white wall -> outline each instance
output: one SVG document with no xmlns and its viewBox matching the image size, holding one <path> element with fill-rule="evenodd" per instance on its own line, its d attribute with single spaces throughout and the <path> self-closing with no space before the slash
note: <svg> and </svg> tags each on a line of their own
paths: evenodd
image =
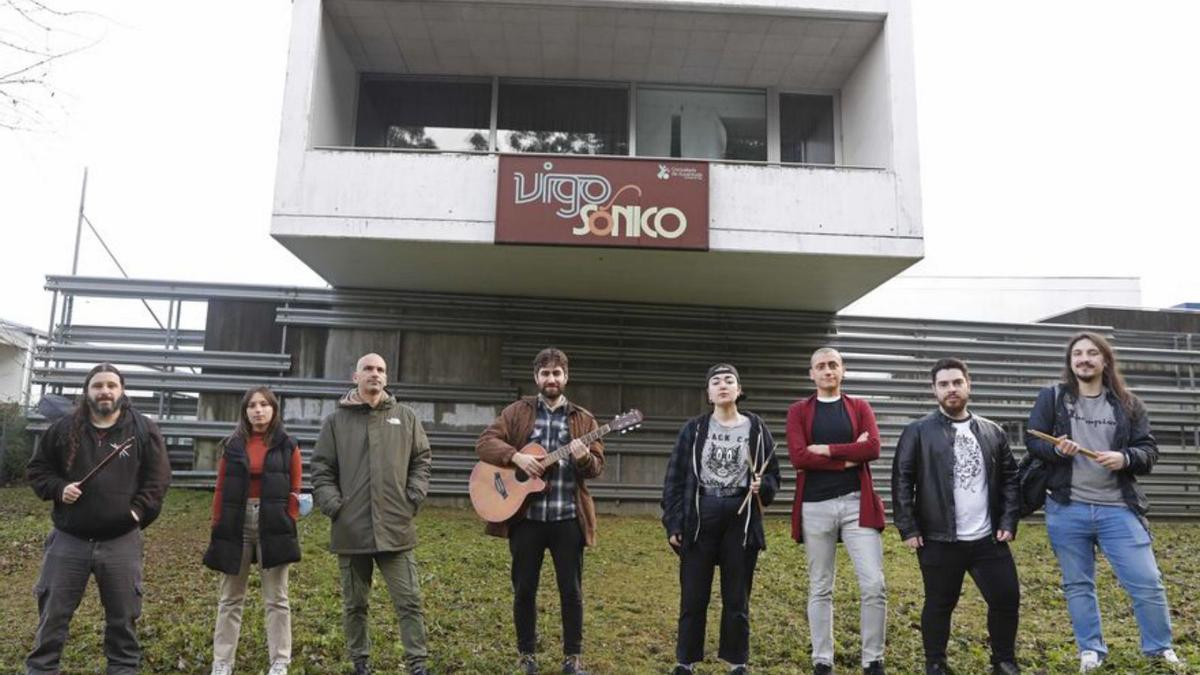
<svg viewBox="0 0 1200 675">
<path fill-rule="evenodd" d="M 19 401 L 24 394 L 26 349 L 0 341 L 0 401 Z"/>
<path fill-rule="evenodd" d="M 271 234 L 278 236 L 354 237 L 485 243 L 493 243 L 498 159 L 488 155 L 313 150 L 304 153 L 303 190 L 295 190 L 295 201 L 275 211 Z M 880 170 L 787 167 L 712 163 L 710 177 L 710 243 L 712 249 L 773 253 L 823 253 L 912 257 L 921 255 L 921 241 L 898 233 L 898 208 L 893 174 Z"/>
<path fill-rule="evenodd" d="M 353 146 L 355 126 L 355 114 L 359 80 L 358 73 L 340 37 L 322 12 L 322 23 L 316 69 L 313 85 L 311 122 L 308 146 Z"/>
<path fill-rule="evenodd" d="M 885 29 L 878 35 L 841 90 L 842 164 L 854 166 L 893 168 L 889 83 L 887 79 L 886 24 Z"/>
</svg>

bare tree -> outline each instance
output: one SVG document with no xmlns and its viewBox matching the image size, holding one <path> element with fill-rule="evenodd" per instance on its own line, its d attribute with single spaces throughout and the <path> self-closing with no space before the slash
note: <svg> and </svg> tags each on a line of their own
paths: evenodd
<svg viewBox="0 0 1200 675">
<path fill-rule="evenodd" d="M 93 46 L 100 39 L 83 31 L 93 30 L 101 17 L 95 13 L 66 7 L 66 0 L 57 0 L 54 5 L 48 0 L 0 0 L 0 129 L 27 131 L 46 131 L 54 126 L 54 112 L 64 110 L 55 85 L 52 69 L 60 60 Z"/>
</svg>

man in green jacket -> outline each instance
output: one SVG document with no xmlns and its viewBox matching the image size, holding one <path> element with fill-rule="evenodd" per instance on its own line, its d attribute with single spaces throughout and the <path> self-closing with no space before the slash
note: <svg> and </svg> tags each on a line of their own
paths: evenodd
<svg viewBox="0 0 1200 675">
<path fill-rule="evenodd" d="M 359 358 L 353 378 L 356 387 L 341 398 L 337 410 L 324 419 L 311 464 L 314 499 L 321 510 L 332 519 L 330 550 L 338 555 L 342 589 L 344 631 L 355 675 L 368 675 L 370 644 L 367 629 L 368 602 L 374 566 L 378 566 L 385 581 L 399 621 L 408 673 L 426 675 L 427 646 L 421 594 L 414 552 L 417 541 L 413 518 L 428 492 L 431 469 L 431 448 L 421 424 L 412 410 L 398 403 L 386 390 L 387 368 L 383 358 L 373 353 Z"/>
</svg>

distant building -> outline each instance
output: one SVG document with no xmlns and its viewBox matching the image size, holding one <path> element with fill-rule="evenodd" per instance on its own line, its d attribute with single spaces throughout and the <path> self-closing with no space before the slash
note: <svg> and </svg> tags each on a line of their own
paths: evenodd
<svg viewBox="0 0 1200 675">
<path fill-rule="evenodd" d="M 45 337 L 44 332 L 22 325 L 0 319 L 0 401 L 27 404 L 26 396 L 33 366 L 33 351 L 35 339 Z"/>
<path fill-rule="evenodd" d="M 1135 277 L 978 276 L 899 275 L 842 310 L 846 315 L 1000 322 L 1035 322 L 1087 305 L 1137 307 L 1141 305 L 1140 279 Z"/>
</svg>

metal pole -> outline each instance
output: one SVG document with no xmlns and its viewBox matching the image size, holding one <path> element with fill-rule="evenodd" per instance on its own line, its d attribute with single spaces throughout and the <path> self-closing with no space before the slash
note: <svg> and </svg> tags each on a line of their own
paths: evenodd
<svg viewBox="0 0 1200 675">
<path fill-rule="evenodd" d="M 48 344 L 55 342 L 54 319 L 57 309 L 58 290 L 52 291 L 52 304 L 50 314 L 48 330 Z M 39 397 L 45 397 L 47 386 L 44 380 L 40 386 Z M 50 360 L 47 355 L 43 360 L 44 367 L 49 368 L 50 364 Z"/>
<path fill-rule="evenodd" d="M 88 173 L 88 168 L 85 166 L 83 175 L 79 208 L 77 222 L 77 229 L 74 247 L 74 254 L 71 272 L 72 276 L 76 276 L 78 267 L 82 229 L 83 224 Z"/>
</svg>

